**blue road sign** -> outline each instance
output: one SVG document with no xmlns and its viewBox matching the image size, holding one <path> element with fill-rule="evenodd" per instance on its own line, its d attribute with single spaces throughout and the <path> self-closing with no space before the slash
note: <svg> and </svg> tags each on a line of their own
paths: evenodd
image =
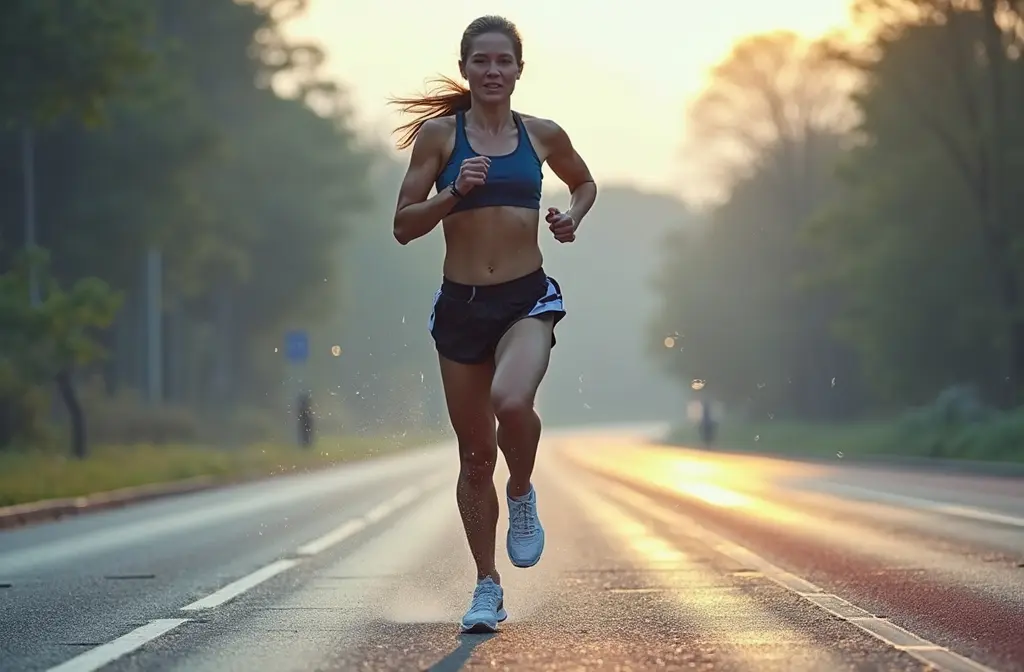
<svg viewBox="0 0 1024 672">
<path fill-rule="evenodd" d="M 309 337 L 307 331 L 297 330 L 288 331 L 285 337 L 285 355 L 288 360 L 293 363 L 301 363 L 306 361 L 309 356 Z"/>
</svg>

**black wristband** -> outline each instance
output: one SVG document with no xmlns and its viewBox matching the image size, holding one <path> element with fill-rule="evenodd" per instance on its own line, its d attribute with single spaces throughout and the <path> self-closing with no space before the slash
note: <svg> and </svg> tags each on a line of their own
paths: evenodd
<svg viewBox="0 0 1024 672">
<path fill-rule="evenodd" d="M 455 180 L 449 186 L 449 190 L 452 195 L 460 199 L 464 196 L 457 190 Z"/>
</svg>

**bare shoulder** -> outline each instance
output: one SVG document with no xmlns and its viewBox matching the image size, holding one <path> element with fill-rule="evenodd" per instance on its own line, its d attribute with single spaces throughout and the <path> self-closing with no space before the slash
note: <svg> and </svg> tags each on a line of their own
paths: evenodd
<svg viewBox="0 0 1024 672">
<path fill-rule="evenodd" d="M 450 140 L 454 137 L 455 127 L 455 116 L 446 116 L 426 120 L 421 127 L 419 133 L 418 138 L 427 145 L 438 148 L 442 147 Z"/>
<path fill-rule="evenodd" d="M 550 119 L 519 113 L 529 133 L 540 141 L 547 147 L 551 148 L 556 147 L 568 141 L 568 136 L 562 127 L 557 123 Z"/>
</svg>

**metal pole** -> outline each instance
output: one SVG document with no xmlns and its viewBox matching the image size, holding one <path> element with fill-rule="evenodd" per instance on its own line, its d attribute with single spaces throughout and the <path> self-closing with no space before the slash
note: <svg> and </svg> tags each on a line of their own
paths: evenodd
<svg viewBox="0 0 1024 672">
<path fill-rule="evenodd" d="M 36 225 L 35 160 L 34 135 L 32 129 L 26 126 L 23 130 L 22 137 L 22 161 L 24 196 L 24 212 L 25 246 L 28 251 L 36 247 Z M 30 269 L 30 301 L 33 306 L 37 306 L 40 301 L 37 268 L 33 265 Z"/>
<path fill-rule="evenodd" d="M 147 352 L 147 396 L 150 403 L 157 404 L 162 402 L 163 381 L 162 372 L 163 357 L 162 342 L 162 259 L 160 248 L 150 247 L 147 252 L 146 261 L 146 292 Z"/>
</svg>

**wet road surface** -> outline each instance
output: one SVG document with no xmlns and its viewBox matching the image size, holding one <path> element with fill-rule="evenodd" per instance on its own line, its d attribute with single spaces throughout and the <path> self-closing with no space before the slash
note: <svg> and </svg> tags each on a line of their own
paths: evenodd
<svg viewBox="0 0 1024 672">
<path fill-rule="evenodd" d="M 509 618 L 497 635 L 459 635 L 457 625 L 473 590 L 473 571 L 457 514 L 453 488 L 457 467 L 453 445 L 440 446 L 324 472 L 194 494 L 0 533 L 0 670 L 80 672 L 95 670 L 651 670 L 991 670 L 1024 671 L 1024 480 L 870 468 L 726 455 L 654 445 L 625 432 L 552 433 L 544 441 L 535 481 L 548 545 L 539 566 L 523 570 L 511 567 L 504 553 L 505 503 L 498 529 L 499 561 Z"/>
</svg>

